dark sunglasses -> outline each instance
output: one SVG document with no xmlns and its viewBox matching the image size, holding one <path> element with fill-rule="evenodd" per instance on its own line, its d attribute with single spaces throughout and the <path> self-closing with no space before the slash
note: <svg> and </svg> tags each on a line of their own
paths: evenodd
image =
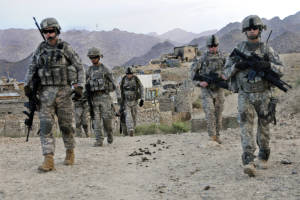
<svg viewBox="0 0 300 200">
<path fill-rule="evenodd" d="M 51 30 L 43 30 L 42 32 L 45 34 L 50 33 L 50 34 L 55 32 L 55 30 L 53 29 L 49 29 Z"/>
<path fill-rule="evenodd" d="M 209 45 L 208 47 L 210 48 L 217 47 L 219 46 L 217 45 Z"/>
<path fill-rule="evenodd" d="M 251 26 L 250 28 L 249 26 L 246 30 L 246 31 L 255 30 L 259 29 L 259 27 L 257 26 Z"/>
<path fill-rule="evenodd" d="M 92 56 L 88 57 L 92 60 L 93 59 L 97 59 L 101 57 L 98 56 Z"/>
</svg>

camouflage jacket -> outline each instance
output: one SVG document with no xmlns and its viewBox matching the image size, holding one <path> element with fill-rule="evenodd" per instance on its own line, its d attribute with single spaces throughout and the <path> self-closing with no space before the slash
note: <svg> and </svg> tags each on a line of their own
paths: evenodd
<svg viewBox="0 0 300 200">
<path fill-rule="evenodd" d="M 40 44 L 34 53 L 32 57 L 32 61 L 27 71 L 25 79 L 25 86 L 28 86 L 32 88 L 32 80 L 34 73 L 37 73 L 41 80 L 41 85 L 58 86 L 77 84 L 83 87 L 85 80 L 85 74 L 83 66 L 80 59 L 78 55 L 71 47 L 68 43 L 58 39 L 56 46 L 51 46 L 45 41 Z"/>
<path fill-rule="evenodd" d="M 262 92 L 269 89 L 271 85 L 264 80 L 260 76 L 256 76 L 254 80 L 248 81 L 248 73 L 250 69 L 242 70 L 236 69 L 235 65 L 238 61 L 233 57 L 228 57 L 225 65 L 224 76 L 229 80 L 229 84 L 232 91 L 236 92 L 240 91 L 252 93 L 255 92 Z M 252 52 L 256 53 L 259 56 L 263 58 L 264 55 L 268 56 L 271 67 L 272 70 L 282 76 L 283 67 L 284 67 L 277 53 L 269 46 L 264 43 L 260 42 L 258 43 L 252 44 L 246 41 L 242 41 L 244 42 L 239 43 L 236 48 L 242 52 L 249 55 Z"/>
<path fill-rule="evenodd" d="M 126 75 L 122 78 L 122 80 L 120 85 L 122 101 L 126 100 L 127 101 L 135 101 L 139 99 L 143 99 L 144 97 L 144 89 L 142 84 L 140 80 L 137 76 L 134 75 L 131 79 L 128 79 Z"/>
<path fill-rule="evenodd" d="M 216 73 L 220 75 L 223 73 L 224 67 L 224 66 L 226 59 L 223 53 L 219 51 L 215 54 L 213 54 L 208 51 L 204 53 L 200 60 L 193 69 L 192 75 L 192 79 L 194 77 L 196 73 L 198 73 L 202 75 L 212 72 Z M 212 90 L 216 89 L 214 85 L 209 85 L 207 89 L 212 89 Z M 193 83 L 197 86 L 199 82 L 200 81 L 193 81 Z"/>
<path fill-rule="evenodd" d="M 111 71 L 105 66 L 101 63 L 97 66 L 93 66 L 95 65 L 89 66 L 89 67 L 86 74 L 86 81 L 89 85 L 90 83 L 91 91 L 94 92 L 100 91 L 107 92 L 111 92 L 115 91 L 118 99 L 120 96 L 119 90 L 116 85 Z"/>
</svg>

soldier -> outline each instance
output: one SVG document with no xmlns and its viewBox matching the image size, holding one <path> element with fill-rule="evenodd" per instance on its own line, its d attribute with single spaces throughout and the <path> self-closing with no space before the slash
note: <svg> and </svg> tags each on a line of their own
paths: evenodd
<svg viewBox="0 0 300 200">
<path fill-rule="evenodd" d="M 73 98 L 75 110 L 75 116 L 76 132 L 76 136 L 78 137 L 82 137 L 82 127 L 84 131 L 87 138 L 88 136 L 89 138 L 88 127 L 88 106 L 87 99 L 84 97 L 78 98 L 77 99 L 76 94 Z"/>
<path fill-rule="evenodd" d="M 193 80 L 194 84 L 199 87 L 201 87 L 202 97 L 202 102 L 206 117 L 208 134 L 211 140 L 221 145 L 220 135 L 220 131 L 222 127 L 222 112 L 224 108 L 224 92 L 222 88 L 220 88 L 214 84 L 210 84 L 205 81 L 197 81 Z M 223 53 L 219 51 L 218 47 L 219 43 L 217 36 L 211 35 L 207 40 L 207 45 L 208 51 L 204 53 L 200 61 L 194 69 L 194 74 L 206 75 L 212 72 L 217 73 L 221 78 L 224 67 L 225 59 Z"/>
<path fill-rule="evenodd" d="M 34 74 L 37 74 L 41 81 L 39 92 L 39 97 L 40 103 L 39 107 L 40 129 L 40 137 L 42 149 L 44 157 L 44 162 L 38 169 L 43 172 L 47 172 L 55 169 L 54 165 L 55 139 L 53 135 L 53 126 L 55 122 L 55 115 L 57 116 L 59 125 L 66 150 L 66 156 L 64 162 L 65 165 L 74 165 L 74 150 L 75 142 L 74 138 L 73 113 L 73 106 L 71 98 L 72 91 L 71 86 L 72 85 L 76 94 L 81 97 L 85 73 L 79 57 L 78 56 L 68 43 L 60 39 L 59 36 L 61 28 L 58 22 L 55 18 L 45 18 L 40 24 L 42 32 L 46 40 L 41 43 L 36 50 L 32 58 L 32 61 L 27 71 L 24 88 L 26 96 L 30 96 L 33 86 L 33 80 Z"/>
<path fill-rule="evenodd" d="M 93 65 L 89 67 L 87 71 L 86 78 L 87 84 L 90 89 L 86 89 L 91 92 L 92 105 L 93 113 L 94 111 L 93 127 L 96 137 L 96 141 L 94 147 L 103 146 L 103 141 L 104 139 L 101 127 L 101 119 L 103 124 L 104 130 L 107 134 L 107 141 L 109 144 L 113 143 L 113 135 L 112 120 L 115 113 L 112 105 L 112 100 L 109 94 L 111 92 L 116 91 L 118 102 L 120 101 L 120 95 L 118 89 L 115 84 L 111 71 L 99 61 L 102 56 L 99 49 L 94 47 L 89 49 L 87 55 L 90 59 Z"/>
<path fill-rule="evenodd" d="M 121 110 L 126 113 L 125 114 L 125 122 L 126 126 L 122 126 L 122 130 L 124 131 L 124 136 L 128 135 L 133 136 L 134 134 L 136 124 L 137 106 L 138 102 L 137 102 L 140 98 L 139 105 L 141 107 L 142 107 L 144 103 L 144 98 L 143 100 L 144 93 L 144 89 L 142 84 L 138 77 L 134 75 L 133 74 L 131 67 L 126 68 L 126 75 L 122 78 L 120 86 L 121 92 Z"/>
<path fill-rule="evenodd" d="M 251 68 L 258 68 L 263 70 L 270 69 L 275 72 L 281 77 L 283 65 L 279 58 L 278 54 L 267 44 L 261 41 L 261 33 L 266 27 L 257 15 L 250 15 L 243 20 L 242 25 L 242 32 L 244 32 L 248 40 L 238 44 L 236 48 L 247 55 L 251 55 L 255 54 L 264 59 L 253 62 L 244 61 L 235 56 L 231 56 L 226 60 L 224 75 L 230 82 L 231 87 L 233 91 L 238 92 L 238 103 L 239 121 L 241 129 L 241 141 L 243 150 L 242 159 L 244 167 L 244 173 L 250 176 L 255 176 L 256 166 L 260 168 L 267 168 L 267 162 L 269 158 L 270 152 L 269 142 L 270 138 L 270 133 L 269 126 L 270 120 L 266 117 L 270 111 L 268 109 L 272 95 L 271 84 L 260 77 L 255 75 L 254 78 L 251 74 Z M 258 119 L 256 141 L 259 147 L 258 162 L 254 164 L 254 154 L 256 147 L 253 132 L 254 116 L 256 112 Z"/>
</svg>

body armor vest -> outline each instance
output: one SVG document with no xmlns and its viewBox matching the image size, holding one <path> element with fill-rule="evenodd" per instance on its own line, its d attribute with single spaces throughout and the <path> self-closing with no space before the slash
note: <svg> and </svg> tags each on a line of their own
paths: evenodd
<svg viewBox="0 0 300 200">
<path fill-rule="evenodd" d="M 122 81 L 122 87 L 121 89 L 124 95 L 126 100 L 129 101 L 134 101 L 139 99 L 141 95 L 139 93 L 139 86 L 138 84 L 135 76 L 130 79 L 129 79 L 125 76 Z"/>
<path fill-rule="evenodd" d="M 75 72 L 73 68 L 73 73 L 76 73 L 76 76 L 74 75 L 70 78 L 75 79 L 73 80 L 69 80 L 69 72 L 68 72 L 70 64 L 67 59 L 63 51 L 63 43 L 61 43 L 54 47 L 51 47 L 47 45 L 41 48 L 40 53 L 38 56 L 38 74 L 41 79 L 41 85 L 46 86 L 61 86 L 70 85 L 71 82 L 78 78 L 77 77 L 77 73 L 75 68 Z"/>
<path fill-rule="evenodd" d="M 106 72 L 101 68 L 105 67 L 102 65 L 100 66 L 91 66 L 90 72 L 89 76 L 90 76 L 89 82 L 91 89 L 92 92 L 102 91 L 106 91 L 108 88 L 108 82 L 106 78 Z"/>
<path fill-rule="evenodd" d="M 239 89 L 247 93 L 250 93 L 263 92 L 268 89 L 270 88 L 270 86 L 268 82 L 264 80 L 260 77 L 259 76 L 255 76 L 253 80 L 249 80 L 248 77 L 249 71 L 252 69 L 245 69 L 247 70 L 240 71 L 236 76 L 237 85 Z M 248 50 L 246 42 L 245 41 L 241 47 L 241 51 L 246 54 L 250 54 L 252 52 L 256 53 L 258 56 L 263 57 L 266 52 L 265 46 L 264 43 L 260 43 L 259 47 L 255 50 L 254 51 L 250 51 Z"/>
<path fill-rule="evenodd" d="M 222 72 L 224 67 L 225 61 L 224 57 L 223 56 L 220 52 L 215 53 L 217 54 L 211 54 L 213 53 L 206 52 L 206 54 L 205 54 L 201 65 L 200 74 L 209 74 L 210 72 L 214 72 L 220 75 L 221 75 Z M 213 90 L 217 88 L 216 87 L 214 84 L 210 84 L 208 87 L 208 88 Z"/>
</svg>

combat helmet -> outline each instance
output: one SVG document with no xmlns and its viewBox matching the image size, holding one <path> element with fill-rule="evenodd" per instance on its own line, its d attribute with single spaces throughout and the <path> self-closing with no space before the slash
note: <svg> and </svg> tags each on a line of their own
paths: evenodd
<svg viewBox="0 0 300 200">
<path fill-rule="evenodd" d="M 264 25 L 261 19 L 261 18 L 256 15 L 250 15 L 245 18 L 244 19 L 242 22 L 242 32 L 244 32 L 249 28 L 254 27 L 258 27 L 261 33 L 262 30 L 266 30 L 266 25 Z"/>
<path fill-rule="evenodd" d="M 102 55 L 100 51 L 101 50 L 95 47 L 93 47 L 89 49 L 88 50 L 87 56 L 90 57 L 102 57 Z"/>
<path fill-rule="evenodd" d="M 218 46 L 219 44 L 219 40 L 217 36 L 216 35 L 212 35 L 210 36 L 209 36 L 206 42 L 206 46 L 208 47 L 213 46 Z"/>
<path fill-rule="evenodd" d="M 49 28 L 55 28 L 57 32 L 57 34 L 61 34 L 60 33 L 61 28 L 58 22 L 55 18 L 46 18 L 44 19 L 43 19 L 41 23 L 40 22 L 41 30 L 43 30 Z"/>
<path fill-rule="evenodd" d="M 133 74 L 133 71 L 131 67 L 128 67 L 126 70 L 126 74 Z"/>
</svg>

